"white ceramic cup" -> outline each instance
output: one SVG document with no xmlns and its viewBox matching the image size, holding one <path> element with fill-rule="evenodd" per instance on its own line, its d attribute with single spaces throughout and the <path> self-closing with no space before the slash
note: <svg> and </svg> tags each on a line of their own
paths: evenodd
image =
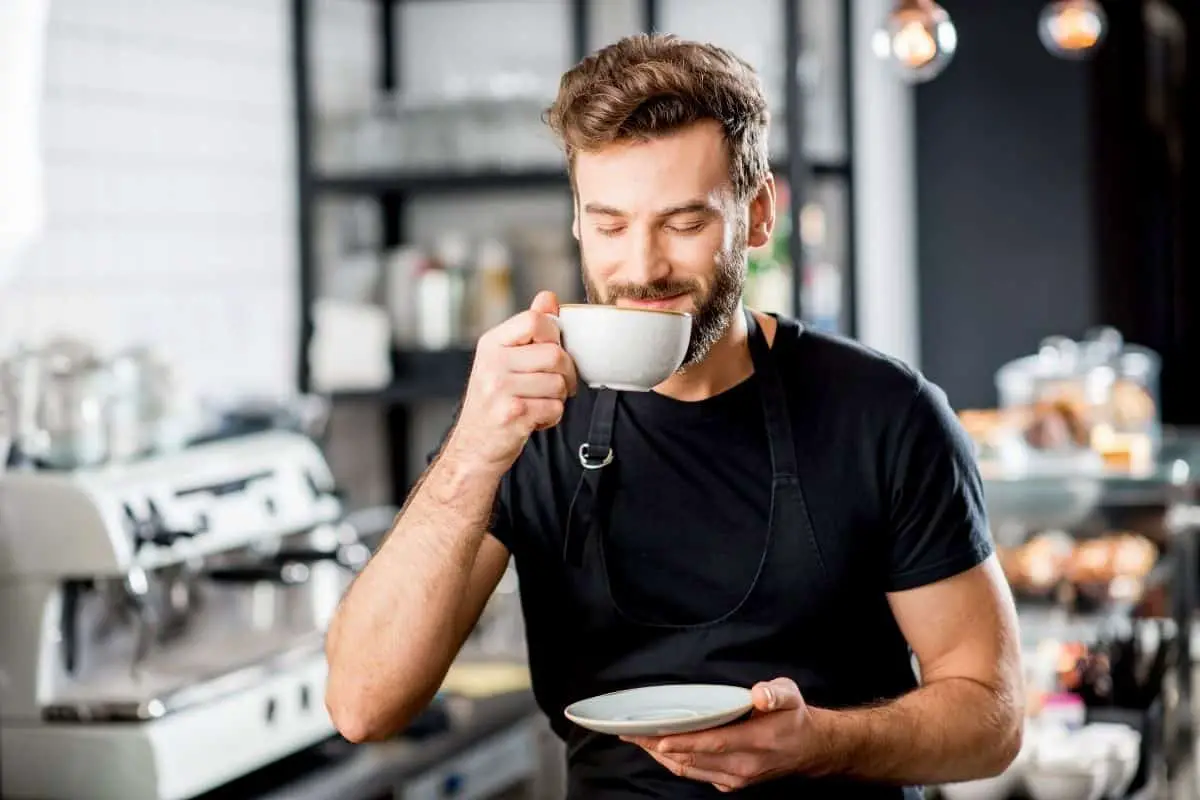
<svg viewBox="0 0 1200 800">
<path fill-rule="evenodd" d="M 692 318 L 690 314 L 667 310 L 631 308 L 597 304 L 568 304 L 561 307 L 557 319 L 562 335 L 562 346 L 573 359 L 580 381 L 591 387 L 627 391 L 648 391 L 672 376 L 682 365 L 691 338 Z"/>
</svg>

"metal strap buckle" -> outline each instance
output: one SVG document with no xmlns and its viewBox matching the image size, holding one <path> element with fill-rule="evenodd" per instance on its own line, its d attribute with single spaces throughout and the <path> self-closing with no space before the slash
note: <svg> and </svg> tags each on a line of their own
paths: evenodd
<svg viewBox="0 0 1200 800">
<path fill-rule="evenodd" d="M 582 443 L 578 452 L 580 462 L 583 468 L 589 470 L 600 469 L 610 464 L 614 457 L 614 452 L 611 447 L 607 449 L 607 453 L 601 461 L 594 460 L 589 453 L 589 443 Z"/>
</svg>

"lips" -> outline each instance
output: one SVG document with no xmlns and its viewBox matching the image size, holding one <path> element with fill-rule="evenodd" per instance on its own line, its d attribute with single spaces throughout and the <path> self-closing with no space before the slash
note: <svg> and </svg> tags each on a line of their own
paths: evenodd
<svg viewBox="0 0 1200 800">
<path fill-rule="evenodd" d="M 683 303 L 687 301 L 689 296 L 686 294 L 679 294 L 670 297 L 653 299 L 654 300 L 636 300 L 624 298 L 618 300 L 616 305 L 636 308 L 659 309 L 670 309 L 674 310 Z"/>
</svg>

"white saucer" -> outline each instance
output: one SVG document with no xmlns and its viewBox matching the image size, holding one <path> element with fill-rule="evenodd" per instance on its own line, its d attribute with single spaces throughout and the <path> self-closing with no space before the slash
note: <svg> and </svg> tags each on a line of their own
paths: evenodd
<svg viewBox="0 0 1200 800">
<path fill-rule="evenodd" d="M 746 714 L 753 706 L 750 690 L 736 686 L 695 684 L 681 684 L 644 687 L 601 695 L 576 702 L 565 709 L 564 716 L 582 727 L 605 734 L 640 736 L 655 736 L 691 732 L 722 726 Z"/>
</svg>

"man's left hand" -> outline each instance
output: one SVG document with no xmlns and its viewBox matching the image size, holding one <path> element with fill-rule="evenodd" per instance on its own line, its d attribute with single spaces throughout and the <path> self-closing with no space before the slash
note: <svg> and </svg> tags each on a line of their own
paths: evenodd
<svg viewBox="0 0 1200 800">
<path fill-rule="evenodd" d="M 787 677 L 756 685 L 752 689 L 754 711 L 749 721 L 695 733 L 658 737 L 621 737 L 626 741 L 639 745 L 662 765 L 679 776 L 712 784 L 721 791 L 730 791 L 796 772 L 817 744 L 812 729 L 812 716 L 796 684 Z"/>
</svg>

